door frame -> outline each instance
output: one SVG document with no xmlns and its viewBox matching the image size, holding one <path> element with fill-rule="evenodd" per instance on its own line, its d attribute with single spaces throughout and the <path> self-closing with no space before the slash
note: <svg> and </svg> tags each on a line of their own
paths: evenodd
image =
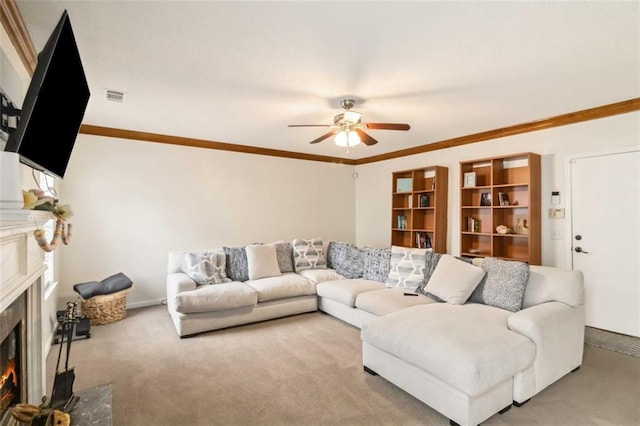
<svg viewBox="0 0 640 426">
<path fill-rule="evenodd" d="M 626 147 L 607 149 L 584 153 L 567 155 L 565 159 L 565 192 L 567 195 L 565 207 L 565 218 L 568 218 L 567 225 L 564 231 L 565 242 L 564 247 L 568 254 L 565 261 L 566 268 L 573 270 L 573 219 L 572 204 L 573 200 L 572 185 L 571 162 L 574 160 L 611 155 L 640 151 L 640 145 L 632 145 Z"/>
</svg>

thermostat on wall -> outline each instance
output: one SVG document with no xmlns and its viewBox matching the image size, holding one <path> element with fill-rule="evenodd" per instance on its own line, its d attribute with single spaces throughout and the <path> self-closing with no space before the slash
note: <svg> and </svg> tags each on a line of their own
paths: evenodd
<svg viewBox="0 0 640 426">
<path fill-rule="evenodd" d="M 552 191 L 551 200 L 551 204 L 554 205 L 559 205 L 560 203 L 560 192 L 558 191 Z"/>
</svg>

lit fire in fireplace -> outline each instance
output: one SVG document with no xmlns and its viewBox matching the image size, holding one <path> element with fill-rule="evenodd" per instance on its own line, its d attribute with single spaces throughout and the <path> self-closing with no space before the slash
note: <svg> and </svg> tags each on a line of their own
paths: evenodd
<svg viewBox="0 0 640 426">
<path fill-rule="evenodd" d="M 0 377 L 0 412 L 3 412 L 8 406 L 14 402 L 14 400 L 18 393 L 18 378 L 17 376 L 15 358 L 7 361 Z"/>
</svg>

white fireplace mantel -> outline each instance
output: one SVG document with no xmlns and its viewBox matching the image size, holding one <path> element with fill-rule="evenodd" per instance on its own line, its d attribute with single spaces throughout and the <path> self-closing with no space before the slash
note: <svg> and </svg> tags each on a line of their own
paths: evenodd
<svg viewBox="0 0 640 426">
<path fill-rule="evenodd" d="M 21 294 L 25 293 L 27 300 L 27 314 L 26 323 L 28 352 L 27 357 L 27 392 L 28 402 L 39 404 L 44 393 L 45 377 L 45 357 L 42 330 L 42 276 L 45 269 L 44 262 L 44 253 L 38 245 L 33 235 L 34 230 L 41 228 L 45 223 L 53 218 L 51 213 L 44 211 L 0 209 L 0 313 L 10 306 Z"/>
</svg>

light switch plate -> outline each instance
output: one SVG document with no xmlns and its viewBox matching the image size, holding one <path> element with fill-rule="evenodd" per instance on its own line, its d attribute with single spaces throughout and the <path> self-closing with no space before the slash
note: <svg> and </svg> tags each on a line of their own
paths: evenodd
<svg viewBox="0 0 640 426">
<path fill-rule="evenodd" d="M 561 219 L 565 218 L 565 209 L 563 208 L 549 208 L 548 218 L 553 219 Z"/>
</svg>

